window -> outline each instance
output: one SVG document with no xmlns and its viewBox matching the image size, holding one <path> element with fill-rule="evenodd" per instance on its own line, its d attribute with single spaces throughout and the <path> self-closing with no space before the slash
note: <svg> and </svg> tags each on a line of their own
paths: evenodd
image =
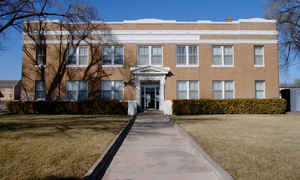
<svg viewBox="0 0 300 180">
<path fill-rule="evenodd" d="M 265 81 L 255 81 L 255 97 L 258 98 L 265 98 Z"/>
<path fill-rule="evenodd" d="M 138 65 L 162 65 L 162 47 L 160 46 L 139 46 L 138 49 Z"/>
<path fill-rule="evenodd" d="M 213 56 L 213 63 L 212 61 L 213 66 L 232 66 L 234 65 L 233 54 L 233 46 L 213 46 L 212 54 Z"/>
<path fill-rule="evenodd" d="M 66 96 L 68 101 L 79 101 L 88 99 L 88 82 L 86 81 L 67 81 L 66 86 Z"/>
<path fill-rule="evenodd" d="M 230 99 L 234 98 L 234 81 L 213 81 L 213 98 L 216 99 Z"/>
<path fill-rule="evenodd" d="M 123 81 L 112 81 L 104 80 L 102 81 L 101 90 L 101 95 L 102 99 L 119 99 L 119 100 L 123 99 L 124 84 Z"/>
<path fill-rule="evenodd" d="M 199 97 L 199 85 L 198 81 L 184 81 L 180 80 L 178 81 L 177 82 L 177 98 L 180 99 L 198 99 Z"/>
<path fill-rule="evenodd" d="M 88 64 L 88 47 L 86 46 L 80 46 L 78 47 L 68 47 L 67 54 L 67 65 L 70 66 L 87 66 Z"/>
<path fill-rule="evenodd" d="M 184 65 L 182 66 L 189 65 L 197 65 L 198 63 L 198 50 L 197 46 L 177 46 L 176 49 L 176 65 Z"/>
<path fill-rule="evenodd" d="M 123 46 L 103 46 L 102 49 L 102 57 L 103 65 L 123 65 L 124 59 L 124 51 Z"/>
<path fill-rule="evenodd" d="M 35 100 L 44 100 L 46 99 L 45 86 L 45 82 L 41 80 L 37 80 L 36 82 L 35 80 Z"/>
<path fill-rule="evenodd" d="M 264 66 L 264 47 L 262 46 L 254 46 L 254 66 Z"/>
<path fill-rule="evenodd" d="M 46 47 L 43 45 L 38 45 L 36 48 L 36 61 L 37 65 L 46 65 Z"/>
</svg>

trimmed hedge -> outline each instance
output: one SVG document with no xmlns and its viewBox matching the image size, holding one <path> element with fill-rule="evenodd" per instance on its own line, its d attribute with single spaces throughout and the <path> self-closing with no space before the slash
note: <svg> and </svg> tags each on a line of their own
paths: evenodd
<svg viewBox="0 0 300 180">
<path fill-rule="evenodd" d="M 72 102 L 50 101 L 28 101 L 24 102 L 20 101 L 13 101 L 7 103 L 7 108 L 10 113 L 23 114 L 122 114 L 127 115 L 128 106 L 128 102 L 121 102 L 117 100 L 86 100 L 88 101 Z"/>
<path fill-rule="evenodd" d="M 173 108 L 173 113 L 177 115 L 184 115 L 207 114 L 280 114 L 286 112 L 286 100 L 277 98 L 275 99 L 228 99 L 220 100 L 210 99 L 188 100 L 174 100 L 172 108 Z"/>
</svg>

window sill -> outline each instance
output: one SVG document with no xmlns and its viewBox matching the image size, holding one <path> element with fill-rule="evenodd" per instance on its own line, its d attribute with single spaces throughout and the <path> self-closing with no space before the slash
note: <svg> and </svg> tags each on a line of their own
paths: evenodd
<svg viewBox="0 0 300 180">
<path fill-rule="evenodd" d="M 124 65 L 102 65 L 103 68 L 110 67 L 114 67 L 119 68 L 124 67 Z"/>
<path fill-rule="evenodd" d="M 262 65 L 254 65 L 254 67 L 260 68 L 264 68 L 266 66 Z"/>
<path fill-rule="evenodd" d="M 221 68 L 233 68 L 236 66 L 232 65 L 212 65 L 212 67 Z"/>
<path fill-rule="evenodd" d="M 39 99 L 35 99 L 35 101 L 46 101 L 46 98 L 37 98 Z"/>
<path fill-rule="evenodd" d="M 200 67 L 198 63 L 197 65 L 176 65 L 176 67 L 196 67 L 194 68 Z"/>
<path fill-rule="evenodd" d="M 44 68 L 48 67 L 45 65 L 35 65 L 35 67 L 39 68 L 43 67 Z"/>
<path fill-rule="evenodd" d="M 87 65 L 68 65 L 65 67 L 70 68 L 85 68 L 89 66 Z"/>
</svg>

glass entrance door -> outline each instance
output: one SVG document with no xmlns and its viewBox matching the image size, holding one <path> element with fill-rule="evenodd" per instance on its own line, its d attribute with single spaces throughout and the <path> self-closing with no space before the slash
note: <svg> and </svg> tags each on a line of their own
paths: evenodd
<svg viewBox="0 0 300 180">
<path fill-rule="evenodd" d="M 159 108 L 159 98 L 160 100 L 159 91 L 159 86 L 147 85 L 143 86 L 142 85 L 141 92 L 141 99 L 142 109 L 145 110 L 158 110 Z"/>
</svg>

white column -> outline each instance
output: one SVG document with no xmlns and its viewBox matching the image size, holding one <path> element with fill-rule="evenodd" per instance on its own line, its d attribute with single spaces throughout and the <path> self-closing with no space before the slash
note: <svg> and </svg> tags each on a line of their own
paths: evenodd
<svg viewBox="0 0 300 180">
<path fill-rule="evenodd" d="M 159 110 L 163 111 L 164 107 L 163 109 L 164 103 L 164 97 L 165 83 L 165 78 L 163 75 L 160 80 L 160 97 Z"/>
<path fill-rule="evenodd" d="M 141 91 L 140 80 L 137 76 L 136 78 L 136 97 L 137 105 L 140 106 L 141 106 Z"/>
</svg>

